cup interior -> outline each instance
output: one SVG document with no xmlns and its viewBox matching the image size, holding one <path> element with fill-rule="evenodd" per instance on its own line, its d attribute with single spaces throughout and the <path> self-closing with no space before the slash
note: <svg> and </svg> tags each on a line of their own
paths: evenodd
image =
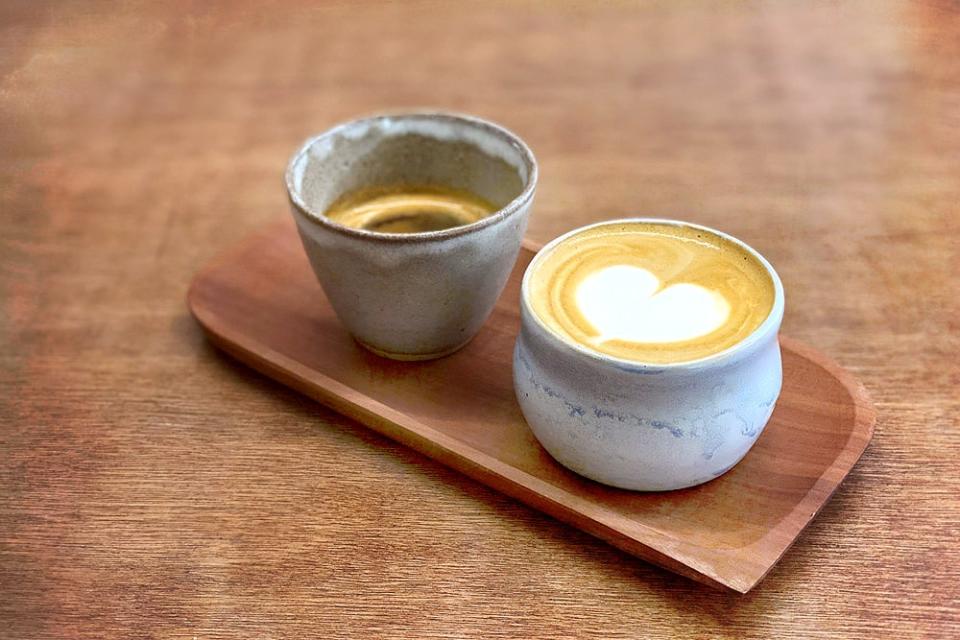
<svg viewBox="0 0 960 640">
<path fill-rule="evenodd" d="M 502 214 L 514 204 L 519 205 L 531 195 L 535 180 L 536 166 L 531 152 L 519 138 L 501 127 L 479 119 L 451 114 L 410 114 L 372 117 L 343 124 L 307 141 L 291 161 L 286 176 L 291 200 L 309 216 L 328 224 L 339 226 L 325 217 L 324 212 L 343 194 L 365 187 L 422 186 L 439 186 L 472 192 L 496 206 Z M 482 225 L 484 220 L 466 226 Z"/>
</svg>

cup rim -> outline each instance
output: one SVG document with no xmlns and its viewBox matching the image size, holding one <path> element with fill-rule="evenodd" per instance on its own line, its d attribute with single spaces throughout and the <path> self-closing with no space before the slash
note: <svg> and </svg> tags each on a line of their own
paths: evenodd
<svg viewBox="0 0 960 640">
<path fill-rule="evenodd" d="M 694 371 L 723 364 L 769 337 L 771 333 L 776 337 L 783 317 L 785 305 L 785 295 L 780 277 L 769 261 L 755 249 L 743 241 L 731 235 L 707 226 L 680 220 L 657 218 L 632 217 L 607 220 L 575 228 L 553 239 L 540 249 L 526 268 L 521 284 L 521 305 L 526 315 L 532 318 L 536 326 L 564 347 L 586 357 L 624 370 L 648 373 Z M 550 327 L 537 315 L 529 301 L 529 283 L 538 264 L 556 246 L 573 236 L 594 228 L 613 225 L 632 223 L 660 224 L 702 230 L 729 241 L 743 249 L 756 258 L 765 269 L 774 284 L 774 301 L 770 311 L 761 324 L 740 341 L 720 351 L 693 360 L 667 363 L 653 363 L 627 359 L 603 353 L 579 344 L 561 334 Z"/>
<path fill-rule="evenodd" d="M 389 243 L 415 243 L 442 240 L 467 234 L 495 224 L 514 214 L 530 201 L 535 191 L 538 177 L 538 166 L 533 152 L 519 136 L 502 126 L 479 117 L 453 112 L 425 110 L 420 111 L 386 112 L 342 122 L 319 134 L 310 137 L 303 142 L 289 160 L 285 173 L 285 182 L 288 198 L 293 207 L 308 220 L 339 234 L 361 239 Z M 442 230 L 412 233 L 389 233 L 349 227 L 333 221 L 320 212 L 314 211 L 304 201 L 299 190 L 294 188 L 294 168 L 314 145 L 342 133 L 351 127 L 386 120 L 441 120 L 473 127 L 486 133 L 500 138 L 519 152 L 528 172 L 523 191 L 494 213 L 475 222 Z"/>
</svg>

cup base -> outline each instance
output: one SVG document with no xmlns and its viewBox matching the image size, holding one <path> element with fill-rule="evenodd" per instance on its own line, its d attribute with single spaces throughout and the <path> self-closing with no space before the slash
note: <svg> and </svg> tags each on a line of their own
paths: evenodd
<svg viewBox="0 0 960 640">
<path fill-rule="evenodd" d="M 663 478 L 655 480 L 633 480 L 609 476 L 603 473 L 596 473 L 585 471 L 560 459 L 547 450 L 556 461 L 569 470 L 589 480 L 612 488 L 644 493 L 665 493 L 694 487 L 711 482 L 724 475 L 736 467 L 746 454 L 745 452 L 735 463 L 718 473 L 697 477 L 693 479 L 687 478 L 674 479 L 670 478 Z"/>
<path fill-rule="evenodd" d="M 398 361 L 413 362 L 431 360 L 441 358 L 452 354 L 467 345 L 471 341 L 469 339 L 458 345 L 452 348 L 437 352 L 422 354 L 412 353 L 400 353 L 392 352 L 380 349 L 362 341 L 354 336 L 354 340 L 362 347 L 378 356 Z"/>
</svg>

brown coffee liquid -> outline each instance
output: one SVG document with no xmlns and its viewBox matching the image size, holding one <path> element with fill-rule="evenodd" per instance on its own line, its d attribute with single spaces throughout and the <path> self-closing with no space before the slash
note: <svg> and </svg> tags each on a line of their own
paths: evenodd
<svg viewBox="0 0 960 640">
<path fill-rule="evenodd" d="M 439 231 L 476 222 L 494 213 L 498 209 L 492 203 L 469 191 L 436 186 L 417 186 L 403 185 L 392 187 L 368 187 L 349 192 L 334 202 L 325 214 L 329 219 L 349 227 L 383 233 L 406 234 Z"/>
</svg>

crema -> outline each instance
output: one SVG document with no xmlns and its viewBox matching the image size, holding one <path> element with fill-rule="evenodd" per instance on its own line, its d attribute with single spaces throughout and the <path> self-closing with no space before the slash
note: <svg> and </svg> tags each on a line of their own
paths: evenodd
<svg viewBox="0 0 960 640">
<path fill-rule="evenodd" d="M 471 192 L 433 185 L 396 185 L 387 187 L 367 187 L 342 196 L 324 213 L 328 218 L 346 226 L 384 233 L 419 233 L 442 230 L 473 223 L 494 213 L 498 209 L 493 204 Z"/>
</svg>

